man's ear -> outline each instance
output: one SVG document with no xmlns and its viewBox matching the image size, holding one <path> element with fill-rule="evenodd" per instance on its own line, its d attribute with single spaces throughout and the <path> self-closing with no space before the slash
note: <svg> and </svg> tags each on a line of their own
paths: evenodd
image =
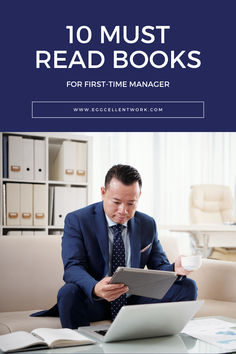
<svg viewBox="0 0 236 354">
<path fill-rule="evenodd" d="M 105 188 L 106 187 L 101 187 L 101 194 L 102 200 L 104 196 L 106 191 Z"/>
</svg>

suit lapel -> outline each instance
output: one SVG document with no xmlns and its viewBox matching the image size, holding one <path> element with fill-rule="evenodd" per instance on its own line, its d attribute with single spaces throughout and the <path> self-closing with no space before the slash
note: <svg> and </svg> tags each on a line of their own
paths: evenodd
<svg viewBox="0 0 236 354">
<path fill-rule="evenodd" d="M 108 274 L 109 262 L 109 244 L 108 237 L 107 224 L 103 208 L 103 204 L 102 202 L 98 204 L 97 203 L 95 210 L 95 225 L 96 229 L 95 231 L 99 245 L 101 252 L 105 262 L 105 265 L 104 274 Z"/>
<path fill-rule="evenodd" d="M 139 221 L 134 217 L 128 222 L 130 236 L 131 254 L 131 266 L 137 268 L 140 266 L 140 258 L 141 240 L 141 235 L 139 231 L 140 229 L 139 225 Z"/>
</svg>

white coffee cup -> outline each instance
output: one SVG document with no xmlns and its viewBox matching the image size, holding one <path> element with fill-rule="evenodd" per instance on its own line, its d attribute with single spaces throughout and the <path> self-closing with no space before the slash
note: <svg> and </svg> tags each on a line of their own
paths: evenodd
<svg viewBox="0 0 236 354">
<path fill-rule="evenodd" d="M 185 270 L 190 271 L 199 269 L 202 263 L 202 259 L 201 255 L 194 255 L 192 256 L 185 256 L 181 257 L 181 262 L 182 266 Z"/>
</svg>

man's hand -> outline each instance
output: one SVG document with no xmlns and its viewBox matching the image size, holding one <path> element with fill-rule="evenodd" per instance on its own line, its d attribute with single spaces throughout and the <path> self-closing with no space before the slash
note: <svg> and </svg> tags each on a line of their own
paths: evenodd
<svg viewBox="0 0 236 354">
<path fill-rule="evenodd" d="M 175 262 L 174 266 L 174 270 L 176 274 L 177 272 L 177 275 L 186 275 L 186 276 L 190 274 L 191 272 L 192 271 L 188 271 L 183 268 L 181 264 L 181 256 L 179 256 Z"/>
<path fill-rule="evenodd" d="M 111 277 L 106 277 L 104 278 L 96 284 L 93 290 L 93 293 L 97 296 L 106 300 L 110 302 L 116 299 L 129 290 L 128 287 L 123 284 L 109 284 Z"/>
</svg>

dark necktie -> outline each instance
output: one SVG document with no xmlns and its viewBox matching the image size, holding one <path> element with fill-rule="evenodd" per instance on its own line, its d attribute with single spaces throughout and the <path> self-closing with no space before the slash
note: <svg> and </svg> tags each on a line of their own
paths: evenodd
<svg viewBox="0 0 236 354">
<path fill-rule="evenodd" d="M 122 231 L 124 227 L 123 225 L 118 224 L 111 227 L 112 230 L 114 235 L 113 245 L 112 260 L 112 274 L 116 271 L 117 267 L 125 267 L 125 250 L 123 241 L 122 236 Z M 114 320 L 116 316 L 123 305 L 124 306 L 126 303 L 126 294 L 124 294 L 115 300 L 111 302 L 111 312 L 112 320 Z"/>
</svg>

